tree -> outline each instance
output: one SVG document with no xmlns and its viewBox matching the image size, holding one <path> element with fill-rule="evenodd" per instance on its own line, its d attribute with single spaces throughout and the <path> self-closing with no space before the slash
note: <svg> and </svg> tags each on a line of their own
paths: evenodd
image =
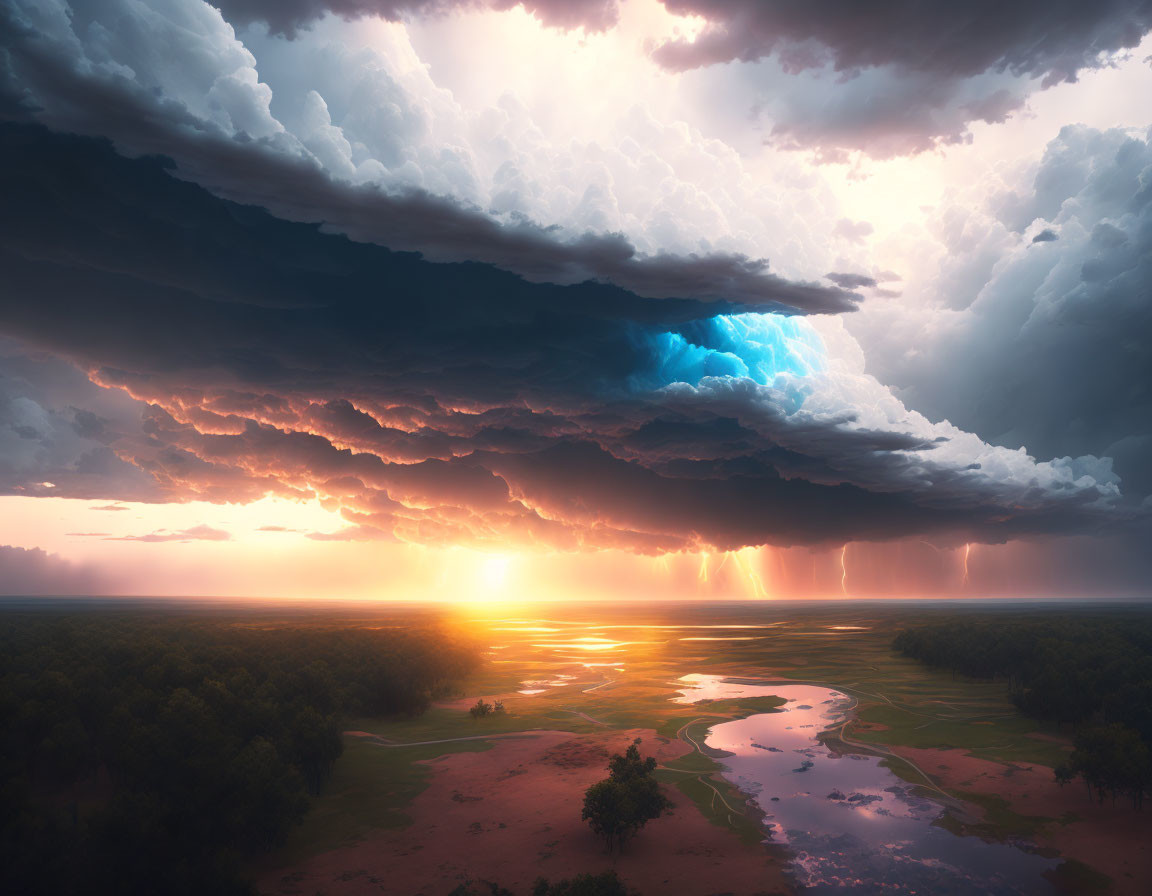
<svg viewBox="0 0 1152 896">
<path fill-rule="evenodd" d="M 1114 798 L 1119 792 L 1129 796 L 1137 809 L 1141 807 L 1144 795 L 1152 778 L 1152 756 L 1137 732 L 1119 723 L 1087 728 L 1077 734 L 1067 766 L 1056 770 L 1057 778 L 1063 782 L 1076 775 L 1082 776 L 1090 788 L 1095 789 L 1101 802 L 1110 793 Z"/>
<path fill-rule="evenodd" d="M 596 834 L 604 838 L 609 850 L 619 848 L 649 821 L 662 815 L 671 805 L 652 776 L 657 763 L 653 757 L 641 759 L 636 743 L 632 743 L 623 755 L 614 755 L 609 762 L 609 777 L 593 785 L 586 791 L 582 818 L 588 822 Z"/>
</svg>

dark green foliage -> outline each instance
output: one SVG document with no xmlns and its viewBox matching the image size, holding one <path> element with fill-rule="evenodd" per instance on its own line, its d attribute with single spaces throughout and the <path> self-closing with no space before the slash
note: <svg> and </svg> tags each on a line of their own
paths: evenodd
<svg viewBox="0 0 1152 896">
<path fill-rule="evenodd" d="M 928 626 L 901 632 L 893 643 L 897 650 L 920 661 L 974 677 L 1007 679 L 1017 707 L 1027 715 L 1076 727 L 1075 751 L 1056 774 L 1064 783 L 1080 776 L 1101 796 L 1126 794 L 1138 808 L 1152 783 L 1152 624 L 1145 618 L 1091 619 L 1071 617 L 1036 621 L 969 622 Z"/>
<path fill-rule="evenodd" d="M 232 620 L 227 623 L 138 615 L 10 614 L 0 624 L 0 891 L 8 893 L 224 894 L 248 892 L 239 870 L 248 858 L 279 845 L 326 781 L 342 748 L 341 733 L 346 717 L 420 712 L 446 683 L 470 670 L 475 654 L 433 631 L 401 628 L 374 630 L 332 625 L 288 626 Z"/>
<path fill-rule="evenodd" d="M 633 742 L 623 755 L 614 755 L 609 762 L 609 777 L 591 786 L 586 792 L 582 816 L 590 825 L 595 833 L 604 838 L 610 851 L 615 847 L 619 848 L 649 821 L 662 815 L 671 805 L 652 776 L 657 764 L 654 758 L 641 759 L 637 745 Z"/>
<path fill-rule="evenodd" d="M 1066 782 L 1077 776 L 1082 777 L 1090 788 L 1096 791 L 1102 801 L 1106 795 L 1127 794 L 1139 809 L 1152 781 L 1152 752 L 1136 731 L 1120 723 L 1109 725 L 1088 727 L 1077 733 L 1068 763 L 1056 770 L 1057 779 Z"/>
<path fill-rule="evenodd" d="M 535 883 L 532 890 L 532 896 L 628 896 L 629 892 L 615 872 L 611 870 L 600 874 L 581 874 L 574 878 L 562 880 L 554 884 L 543 878 L 539 878 Z"/>
<path fill-rule="evenodd" d="M 488 703 L 481 698 L 468 710 L 473 718 L 482 718 L 492 714 L 501 714 L 505 713 L 505 708 L 502 701 L 496 701 L 493 703 Z"/>
</svg>

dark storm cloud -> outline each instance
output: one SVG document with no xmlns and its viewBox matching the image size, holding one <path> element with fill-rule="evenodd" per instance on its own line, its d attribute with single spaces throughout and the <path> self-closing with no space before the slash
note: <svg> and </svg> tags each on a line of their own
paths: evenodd
<svg viewBox="0 0 1152 896">
<path fill-rule="evenodd" d="M 281 130 L 256 138 L 243 131 L 230 134 L 216 122 L 193 113 L 185 103 L 124 74 L 122 67 L 108 69 L 77 59 L 69 37 L 43 34 L 13 8 L 0 5 L 0 44 L 6 51 L 8 117 L 23 118 L 30 114 L 57 130 L 109 137 L 126 153 L 163 155 L 176 161 L 178 173 L 224 197 L 261 206 L 288 220 L 317 223 L 357 240 L 401 250 L 415 250 L 433 261 L 484 261 L 538 282 L 568 284 L 592 281 L 615 284 L 643 296 L 694 298 L 803 313 L 831 313 L 853 310 L 859 297 L 844 289 L 789 281 L 770 272 L 768 261 L 730 253 L 643 256 L 624 235 L 589 233 L 570 238 L 519 216 L 502 223 L 481 210 L 414 188 L 383 189 L 371 184 L 355 185 L 332 177 L 305 148 Z M 241 88 L 233 99 L 232 120 L 272 128 L 257 97 Z M 219 79 L 209 43 L 196 63 L 209 67 L 193 77 Z"/>
<path fill-rule="evenodd" d="M 1050 242 L 1058 240 L 1059 238 L 1057 233 L 1051 229 L 1045 228 L 1034 236 L 1031 241 L 1033 243 Z"/>
<path fill-rule="evenodd" d="M 891 64 L 909 72 L 952 78 L 970 77 L 991 70 L 1042 78 L 1051 83 L 1075 79 L 1077 72 L 1098 63 L 1100 55 L 1134 47 L 1152 26 L 1152 4 L 1146 0 L 1113 0 L 1097 3 L 1068 0 L 1027 0 L 1011 3 L 982 0 L 965 3 L 909 3 L 899 0 L 864 3 L 840 0 L 662 0 L 674 14 L 701 16 L 709 23 L 695 40 L 677 39 L 659 46 L 653 55 L 662 64 L 677 71 L 731 61 L 753 61 L 776 54 L 791 71 L 820 67 L 829 61 L 836 72 L 852 72 Z"/>
<path fill-rule="evenodd" d="M 443 15 L 451 12 L 484 9 L 504 10 L 521 7 L 547 26 L 565 29 L 584 28 L 590 31 L 602 31 L 616 24 L 618 17 L 618 0 L 214 0 L 213 5 L 220 9 L 231 24 L 242 25 L 257 22 L 266 23 L 271 33 L 294 37 L 299 30 L 328 14 L 350 19 L 372 16 L 394 21 L 411 18 Z"/>
<path fill-rule="evenodd" d="M 108 438 L 117 459 L 142 472 L 167 500 L 251 501 L 266 494 L 311 496 L 341 511 L 349 527 L 319 539 L 399 538 L 427 543 L 536 544 L 565 549 L 609 547 L 654 551 L 928 535 L 941 540 L 1001 540 L 1022 532 L 1095 530 L 1125 517 L 1106 463 L 1089 458 L 1038 464 L 1014 451 L 989 457 L 973 437 L 910 419 L 865 424 L 856 412 L 818 392 L 801 401 L 747 378 L 707 378 L 659 389 L 672 333 L 707 342 L 710 318 L 743 306 L 690 299 L 648 299 L 609 285 L 540 285 L 485 264 L 439 264 L 278 219 L 259 209 L 234 204 L 170 175 L 160 160 L 122 158 L 102 141 L 53 134 L 35 125 L 6 125 L 0 135 L 0 262 L 6 274 L 0 332 L 75 362 L 101 385 L 130 392 L 143 416 L 135 429 L 76 417 L 62 431 L 74 438 Z M 126 498 L 118 474 L 101 481 L 103 498 Z M 179 540 L 189 534 L 164 532 L 144 540 Z M 863 379 L 851 388 L 879 389 Z"/>
</svg>

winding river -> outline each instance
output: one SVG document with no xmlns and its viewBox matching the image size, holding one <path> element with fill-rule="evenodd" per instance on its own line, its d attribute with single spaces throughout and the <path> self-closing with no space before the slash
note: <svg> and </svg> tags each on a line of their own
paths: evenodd
<svg viewBox="0 0 1152 896">
<path fill-rule="evenodd" d="M 779 710 L 713 726 L 706 737 L 705 746 L 723 752 L 724 775 L 760 807 L 772 842 L 787 846 L 791 854 L 790 873 L 805 892 L 817 894 L 848 892 L 971 896 L 1054 893 L 1043 875 L 1059 863 L 1009 844 L 956 835 L 933 823 L 945 812 L 941 803 L 918 795 L 915 788 L 881 765 L 881 757 L 835 754 L 818 741 L 817 734 L 846 720 L 856 700 L 836 690 L 816 685 L 768 685 L 726 680 L 720 676 L 688 675 L 677 682 L 683 689 L 675 701 L 692 704 L 707 700 L 776 695 L 789 701 Z"/>
</svg>

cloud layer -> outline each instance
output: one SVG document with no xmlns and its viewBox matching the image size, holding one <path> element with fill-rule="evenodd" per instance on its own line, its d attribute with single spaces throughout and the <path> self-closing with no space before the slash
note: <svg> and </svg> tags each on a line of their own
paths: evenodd
<svg viewBox="0 0 1152 896">
<path fill-rule="evenodd" d="M 1141 335 L 1152 330 L 1152 145 L 1147 133 L 1068 126 L 1050 143 L 1036 169 L 1030 188 L 999 192 L 986 199 L 984 208 L 946 207 L 937 212 L 936 223 L 944 240 L 955 246 L 936 277 L 921 290 L 934 304 L 917 309 L 876 306 L 851 323 L 880 376 L 899 388 L 906 401 L 933 417 L 945 417 L 1002 445 L 1025 446 L 1035 452 L 1069 451 L 1111 456 L 1131 496 L 1152 494 L 1152 355 Z"/>
<path fill-rule="evenodd" d="M 403 157 L 391 158 L 388 146 L 362 147 L 350 125 L 334 127 L 324 98 L 310 90 L 292 130 L 271 114 L 272 91 L 259 80 L 255 60 L 215 9 L 195 0 L 162 0 L 146 8 L 120 0 L 73 7 L 67 3 L 8 0 L 0 7 L 10 84 L 9 103 L 19 103 L 53 128 L 108 137 L 132 154 L 162 154 L 175 160 L 181 174 L 226 197 L 263 206 L 290 220 L 322 222 L 329 229 L 392 248 L 417 250 L 434 261 L 475 260 L 493 264 L 537 282 L 577 283 L 589 280 L 612 283 L 644 296 L 724 299 L 770 310 L 824 313 L 851 309 L 859 297 L 841 288 L 787 280 L 770 271 L 768 261 L 738 252 L 710 250 L 677 255 L 662 251 L 644 254 L 622 233 L 600 230 L 566 231 L 534 222 L 514 207 L 503 217 L 451 196 L 468 192 L 447 183 L 439 194 L 414 183 Z M 389 92 L 398 88 L 388 74 L 376 71 L 372 94 L 358 98 L 358 108 L 378 116 L 360 126 L 376 135 L 394 130 Z"/>
<path fill-rule="evenodd" d="M 1148 329 L 1148 141 L 1071 127 L 1050 147 L 1031 192 L 1001 194 L 983 211 L 947 209 L 938 225 L 955 251 L 938 276 L 939 299 L 922 318 L 902 304 L 874 307 L 898 276 L 867 264 L 874 224 L 846 216 L 810 169 L 785 194 L 763 189 L 731 147 L 635 106 L 610 139 L 552 140 L 515 95 L 470 112 L 436 84 L 399 29 L 380 26 L 379 47 L 347 44 L 350 26 L 321 16 L 422 16 L 501 3 L 228 2 L 221 12 L 197 0 L 0 0 L 0 42 L 6 74 L 0 130 L 0 266 L 5 273 L 0 326 L 0 491 L 135 501 L 250 502 L 269 494 L 322 501 L 347 523 L 314 539 L 662 552 L 922 537 L 940 545 L 1066 533 L 1112 533 L 1143 513 L 1126 483 L 1146 481 L 1148 352 L 1131 335 Z M 656 57 L 714 96 L 767 94 L 756 111 L 777 145 L 890 156 L 964 139 L 970 120 L 1002 121 L 1036 85 L 1070 79 L 1145 33 L 1147 5 L 955 10 L 877 8 L 866 21 L 830 5 L 708 3 L 667 4 L 709 21 L 695 43 L 664 43 Z M 609 29 L 614 3 L 526 5 L 547 24 Z M 226 540 L 224 530 L 173 528 L 128 536 L 134 541 Z M 868 362 L 849 331 L 884 350 Z M 842 321 L 867 296 L 860 321 Z M 786 247 L 774 269 L 762 255 Z"/>
<path fill-rule="evenodd" d="M 739 68 L 734 80 L 730 71 L 705 83 L 716 93 L 746 95 L 748 107 L 762 120 L 772 142 L 791 149 L 815 149 L 823 160 L 839 161 L 855 149 L 882 159 L 969 140 L 972 122 L 1000 123 L 1023 108 L 1031 92 L 1075 79 L 1082 71 L 1109 64 L 1115 55 L 1136 47 L 1152 27 L 1152 2 L 1132 0 L 1087 4 L 1077 1 L 945 4 L 888 2 L 863 4 L 842 0 L 772 0 L 660 0 L 669 12 L 704 24 L 679 30 L 672 36 L 645 34 L 655 63 L 673 72 Z M 442 16 L 457 11 L 522 7 L 547 26 L 602 31 L 617 24 L 620 9 L 615 0 L 558 3 L 539 0 L 308 0 L 280 3 L 267 0 L 226 0 L 220 7 L 233 24 L 265 23 L 273 33 L 290 36 L 328 14 L 348 18 L 375 16 L 392 21 Z"/>
<path fill-rule="evenodd" d="M 12 287 L 2 315 L 5 333 L 79 364 L 96 382 L 145 402 L 138 432 L 127 426 L 112 446 L 118 458 L 149 474 L 164 500 L 251 500 L 262 495 L 317 496 L 343 513 L 356 537 L 393 537 L 426 543 L 539 546 L 563 549 L 620 547 L 643 552 L 927 536 L 946 542 L 1007 539 L 1017 534 L 1097 530 L 1126 516 L 1108 461 L 1089 457 L 1041 462 L 913 413 L 869 375 L 840 324 L 748 312 L 746 307 L 691 299 L 648 299 L 605 285 L 544 286 L 482 264 L 440 264 L 348 240 L 227 202 L 172 177 L 155 160 L 124 160 L 103 143 L 10 124 L 4 133 L 3 263 Z M 106 498 L 125 498 L 112 475 Z"/>
</svg>

